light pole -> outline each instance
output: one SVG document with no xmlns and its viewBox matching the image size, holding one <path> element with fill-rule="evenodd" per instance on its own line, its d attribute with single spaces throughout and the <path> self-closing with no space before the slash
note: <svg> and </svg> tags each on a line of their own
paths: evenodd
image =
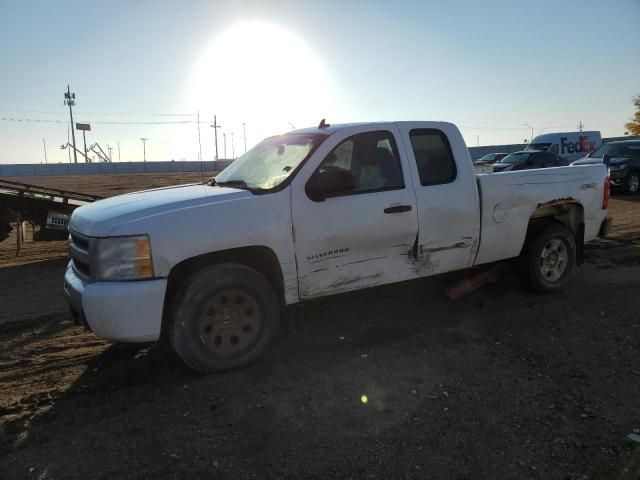
<svg viewBox="0 0 640 480">
<path fill-rule="evenodd" d="M 199 111 L 197 111 L 197 119 L 198 133 L 199 153 L 199 160 L 202 161 L 202 154 L 201 139 L 200 126 Z"/>
<path fill-rule="evenodd" d="M 243 131 L 244 147 L 244 152 L 245 154 L 247 150 L 246 139 L 246 123 L 244 122 L 242 123 L 243 127 Z"/>
<path fill-rule="evenodd" d="M 226 133 L 223 132 L 223 137 L 224 151 L 224 155 L 226 161 L 227 159 L 227 148 L 226 137 Z"/>
<path fill-rule="evenodd" d="M 143 157 L 145 163 L 146 161 L 146 141 L 149 139 L 147 138 L 141 137 L 140 139 L 143 143 Z"/>
<path fill-rule="evenodd" d="M 235 159 L 235 155 L 234 138 L 234 132 L 231 132 L 231 139 L 232 155 L 232 159 L 236 160 Z"/>
<path fill-rule="evenodd" d="M 530 125 L 526 123 L 523 124 L 523 125 L 529 128 L 530 128 L 531 132 L 531 136 L 529 142 L 530 144 L 533 138 L 533 132 L 534 128 Z"/>
</svg>

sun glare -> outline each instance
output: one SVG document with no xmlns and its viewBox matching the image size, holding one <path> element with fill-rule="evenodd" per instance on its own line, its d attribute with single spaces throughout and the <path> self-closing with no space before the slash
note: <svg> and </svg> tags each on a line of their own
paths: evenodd
<svg viewBox="0 0 640 480">
<path fill-rule="evenodd" d="M 267 135 L 289 130 L 294 124 L 297 128 L 317 123 L 326 110 L 331 90 L 327 74 L 317 55 L 301 38 L 278 26 L 257 21 L 249 21 L 236 24 L 218 34 L 206 49 L 193 72 L 190 103 L 203 114 L 209 116 L 217 114 L 222 123 L 240 124 L 245 121 L 250 123 L 254 134 Z"/>
</svg>

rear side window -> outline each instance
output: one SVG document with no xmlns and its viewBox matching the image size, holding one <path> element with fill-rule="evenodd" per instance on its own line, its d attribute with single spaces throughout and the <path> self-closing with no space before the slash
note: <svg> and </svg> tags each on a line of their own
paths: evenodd
<svg viewBox="0 0 640 480">
<path fill-rule="evenodd" d="M 455 180 L 456 176 L 456 167 L 455 163 L 448 139 L 442 131 L 434 129 L 416 129 L 410 131 L 409 135 L 419 174 L 420 182 L 422 186 L 444 184 L 449 183 Z"/>
</svg>

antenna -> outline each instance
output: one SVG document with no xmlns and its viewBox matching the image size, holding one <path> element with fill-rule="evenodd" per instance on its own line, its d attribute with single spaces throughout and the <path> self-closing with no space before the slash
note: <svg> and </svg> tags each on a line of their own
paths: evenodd
<svg viewBox="0 0 640 480">
<path fill-rule="evenodd" d="M 326 123 L 324 118 L 323 118 L 320 123 L 318 127 L 320 129 L 322 129 L 330 127 L 330 126 L 331 125 Z"/>
</svg>

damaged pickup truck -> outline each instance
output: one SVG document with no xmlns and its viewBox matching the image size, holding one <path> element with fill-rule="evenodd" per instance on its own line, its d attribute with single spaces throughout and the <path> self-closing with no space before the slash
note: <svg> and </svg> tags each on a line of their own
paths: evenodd
<svg viewBox="0 0 640 480">
<path fill-rule="evenodd" d="M 453 124 L 442 122 L 408 122 L 329 125 L 322 121 L 319 126 L 265 139 L 206 184 L 186 185 L 128 194 L 102 200 L 75 210 L 70 220 L 70 259 L 63 284 L 75 319 L 101 337 L 117 342 L 145 342 L 167 337 L 176 352 L 189 366 L 200 371 L 218 371 L 243 366 L 257 359 L 273 338 L 284 306 L 309 299 L 512 259 L 532 289 L 547 293 L 561 288 L 580 261 L 583 243 L 605 234 L 610 222 L 606 214 L 609 192 L 608 170 L 604 165 L 546 168 L 475 176 L 471 158 L 460 132 Z"/>
</svg>

